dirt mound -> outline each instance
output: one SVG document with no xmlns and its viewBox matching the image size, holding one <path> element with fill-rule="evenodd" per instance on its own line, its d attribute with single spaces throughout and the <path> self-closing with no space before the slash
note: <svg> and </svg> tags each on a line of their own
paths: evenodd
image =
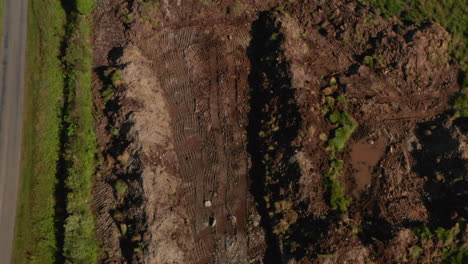
<svg viewBox="0 0 468 264">
<path fill-rule="evenodd" d="M 123 1 L 100 2 L 94 34 L 96 75 L 94 85 L 103 161 L 99 169 L 95 190 L 97 220 L 104 250 L 103 263 L 371 263 L 417 263 L 430 263 L 459 253 L 443 251 L 444 244 L 431 236 L 422 235 L 441 225 L 452 238 L 449 246 L 454 247 L 465 241 L 461 237 L 466 216 L 462 184 L 466 184 L 466 135 L 449 117 L 451 99 L 459 91 L 457 66 L 447 53 L 448 33 L 436 25 L 429 24 L 419 27 L 382 19 L 371 10 L 351 1 L 312 1 L 259 4 L 254 1 L 175 1 Z M 448 200 L 452 206 L 443 207 Z"/>
</svg>

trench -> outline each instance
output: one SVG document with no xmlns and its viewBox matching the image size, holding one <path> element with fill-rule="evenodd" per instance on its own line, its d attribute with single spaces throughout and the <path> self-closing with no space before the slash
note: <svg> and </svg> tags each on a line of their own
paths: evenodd
<svg viewBox="0 0 468 264">
<path fill-rule="evenodd" d="M 299 111 L 295 99 L 295 89 L 291 86 L 290 67 L 289 63 L 285 58 L 282 48 L 284 37 L 280 31 L 280 24 L 268 11 L 260 14 L 259 19 L 253 23 L 251 29 L 252 39 L 247 53 L 251 62 L 251 72 L 249 76 L 250 96 L 250 102 L 249 125 L 247 129 L 248 137 L 248 151 L 251 156 L 252 166 L 250 170 L 251 190 L 257 204 L 257 209 L 262 217 L 261 225 L 266 232 L 266 253 L 264 257 L 264 263 L 283 263 L 287 257 L 283 250 L 283 234 L 275 232 L 284 212 L 274 212 L 275 203 L 282 201 L 292 201 L 293 195 L 297 188 L 297 183 L 300 176 L 300 168 L 296 161 L 292 162 L 296 148 L 293 142 L 297 137 L 301 122 Z"/>
</svg>

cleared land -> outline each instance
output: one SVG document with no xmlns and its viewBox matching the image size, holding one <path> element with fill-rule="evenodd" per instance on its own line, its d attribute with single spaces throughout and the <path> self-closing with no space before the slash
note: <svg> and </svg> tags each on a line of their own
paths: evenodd
<svg viewBox="0 0 468 264">
<path fill-rule="evenodd" d="M 460 98 L 463 62 L 456 53 L 461 46 L 442 27 L 415 18 L 404 23 L 390 15 L 402 16 L 405 8 L 440 22 L 453 21 L 439 14 L 428 14 L 420 4 L 407 2 L 391 13 L 379 5 L 385 18 L 363 2 L 319 1 L 254 3 L 250 1 L 223 3 L 212 1 L 169 4 L 153 1 L 116 1 L 113 6 L 99 5 L 95 15 L 95 101 L 98 107 L 98 139 L 104 159 L 98 168 L 95 196 L 98 213 L 97 225 L 104 251 L 104 261 L 139 263 L 162 263 L 174 261 L 184 263 L 402 263 L 460 262 L 466 257 L 465 224 L 461 187 L 466 182 L 462 172 L 466 166 L 465 139 L 462 113 L 453 111 L 453 98 Z M 461 27 L 446 22 L 452 34 L 460 34 Z M 446 142 L 446 147 L 435 153 L 437 139 Z M 445 195 L 452 187 L 456 195 Z M 459 65 L 451 56 L 459 57 Z M 444 200 L 450 207 L 441 206 Z"/>
</svg>

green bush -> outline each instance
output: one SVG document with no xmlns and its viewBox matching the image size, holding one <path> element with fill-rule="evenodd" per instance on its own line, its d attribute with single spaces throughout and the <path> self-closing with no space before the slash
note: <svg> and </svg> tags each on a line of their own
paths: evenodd
<svg viewBox="0 0 468 264">
<path fill-rule="evenodd" d="M 94 9 L 95 7 L 95 0 L 76 0 L 76 8 L 79 13 L 83 15 L 90 15 Z"/>
<path fill-rule="evenodd" d="M 121 84 L 123 79 L 123 76 L 121 70 L 116 70 L 112 73 L 111 80 L 113 85 L 117 86 Z"/>
<path fill-rule="evenodd" d="M 334 123 L 337 123 L 341 126 L 334 131 L 334 137 L 330 141 L 330 146 L 332 151 L 340 151 L 344 148 L 346 143 L 350 137 L 357 127 L 357 124 L 352 117 L 348 113 L 344 112 L 340 114 L 335 114 L 335 111 L 330 118 L 333 116 Z"/>
<path fill-rule="evenodd" d="M 116 191 L 117 195 L 119 199 L 126 193 L 128 189 L 128 185 L 125 181 L 121 180 L 117 180 L 114 187 Z"/>
<path fill-rule="evenodd" d="M 346 212 L 351 200 L 346 197 L 345 194 L 344 188 L 341 184 L 338 179 L 342 172 L 343 162 L 336 157 L 336 153 L 342 151 L 350 137 L 357 127 L 357 123 L 351 115 L 345 111 L 339 111 L 334 108 L 338 101 L 343 105 L 345 110 L 347 107 L 346 98 L 342 94 L 335 99 L 333 96 L 325 96 L 325 114 L 331 112 L 328 118 L 331 123 L 338 125 L 338 128 L 335 129 L 331 138 L 327 139 L 326 134 L 321 133 L 320 138 L 323 140 L 328 142 L 327 149 L 330 153 L 330 166 L 329 170 L 325 172 L 327 186 L 330 193 L 330 204 L 332 209 L 340 211 L 343 216 Z M 337 80 L 333 78 L 332 80 L 336 86 Z"/>
<path fill-rule="evenodd" d="M 106 103 L 114 96 L 114 87 L 111 85 L 109 85 L 102 93 L 101 95 L 105 104 Z"/>
<path fill-rule="evenodd" d="M 93 104 L 91 88 L 92 64 L 92 47 L 88 40 L 91 33 L 91 27 L 88 17 L 82 16 L 77 16 L 75 21 L 71 22 L 71 34 L 67 42 L 67 47 L 64 58 L 67 70 L 66 74 L 68 82 L 66 86 L 69 95 L 66 99 L 68 106 L 65 110 L 75 128 L 72 136 L 67 139 L 65 157 L 69 165 L 67 169 L 65 185 L 68 190 L 66 210 L 68 215 L 65 225 L 63 252 L 65 263 L 87 264 L 97 262 L 100 251 L 95 233 L 94 218 L 92 214 L 90 202 L 92 198 L 91 194 L 95 164 L 95 155 L 97 151 L 96 136 L 94 129 Z"/>
<path fill-rule="evenodd" d="M 374 65 L 374 59 L 370 56 L 366 56 L 363 61 L 363 63 L 369 66 L 369 67 L 373 67 Z"/>
<path fill-rule="evenodd" d="M 326 173 L 327 181 L 327 185 L 330 191 L 330 204 L 333 210 L 339 210 L 343 215 L 347 211 L 347 207 L 348 207 L 351 201 L 345 196 L 344 188 L 338 180 L 338 178 L 341 174 L 343 166 L 343 162 L 339 160 L 332 154 L 329 172 Z"/>
</svg>

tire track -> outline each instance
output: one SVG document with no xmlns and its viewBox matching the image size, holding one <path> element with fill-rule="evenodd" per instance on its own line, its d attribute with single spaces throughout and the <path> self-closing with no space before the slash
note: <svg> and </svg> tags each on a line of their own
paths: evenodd
<svg viewBox="0 0 468 264">
<path fill-rule="evenodd" d="M 189 27 L 178 29 L 166 29 L 157 35 L 142 42 L 141 48 L 145 56 L 153 62 L 153 68 L 159 79 L 170 111 L 174 148 L 179 162 L 180 176 L 183 180 L 184 197 L 192 226 L 194 243 L 193 254 L 198 263 L 246 263 L 247 253 L 245 227 L 247 184 L 247 160 L 244 146 L 234 142 L 242 141 L 243 130 L 238 121 L 237 116 L 238 93 L 239 85 L 247 87 L 248 61 L 245 57 L 245 50 L 249 39 L 247 31 L 231 26 L 227 32 L 218 32 L 213 28 L 204 29 L 195 27 Z M 238 256 L 221 260 L 216 254 L 227 256 Z M 226 37 L 232 39 L 233 35 L 235 40 L 226 42 Z"/>
</svg>

